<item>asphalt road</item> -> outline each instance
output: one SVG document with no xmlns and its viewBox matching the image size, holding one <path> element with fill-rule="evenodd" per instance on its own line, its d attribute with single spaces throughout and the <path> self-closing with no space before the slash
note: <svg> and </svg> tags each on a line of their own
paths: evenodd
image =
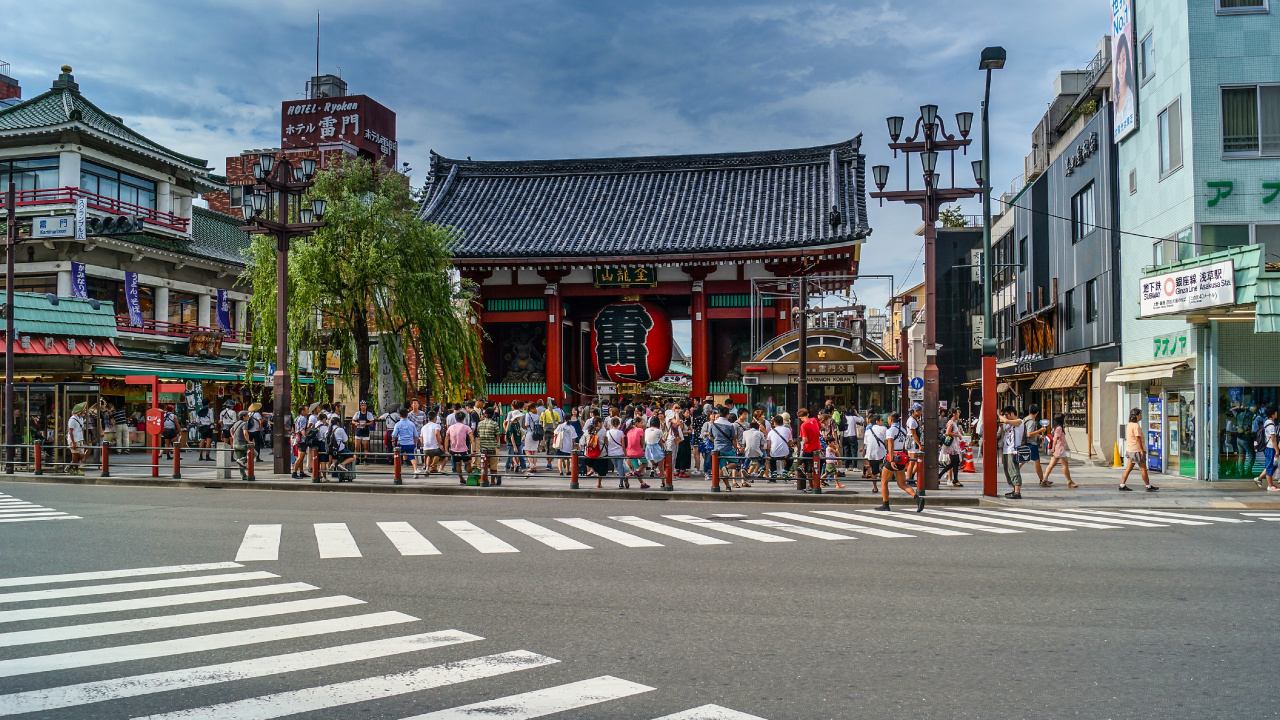
<svg viewBox="0 0 1280 720">
<path fill-rule="evenodd" d="M 1232 511 L 1185 514 L 1245 521 L 1174 525 L 1093 528 L 1054 523 L 1058 531 L 991 532 L 1051 517 L 963 514 L 926 522 L 905 513 L 893 517 L 918 529 L 872 525 L 865 511 L 839 507 L 868 521 L 817 514 L 828 507 L 770 504 L 421 497 L 0 483 L 0 493 L 82 518 L 0 524 L 0 717 L 125 718 L 191 710 L 175 717 L 409 718 L 426 717 L 677 718 L 1260 718 L 1280 716 L 1274 664 L 1280 647 L 1276 572 L 1280 525 Z M 153 573 L 131 577 L 7 581 L 12 578 L 232 561 L 244 552 L 242 566 Z M 715 512 L 789 524 L 789 529 L 726 519 L 724 525 L 793 540 L 768 542 L 666 516 L 708 517 Z M 629 547 L 556 518 L 577 518 L 648 541 L 649 547 Z M 704 545 L 663 534 L 644 520 L 721 541 Z M 840 541 L 797 534 L 796 527 L 850 536 Z M 22 504 L 0 497 L 0 516 L 21 514 Z M 153 583 L 128 593 L 101 586 L 135 582 Z M 279 575 L 232 580 L 215 576 L 249 572 Z M 397 638 L 432 633 L 410 648 Z M 256 609 L 288 601 L 296 611 Z M 725 709 L 679 714 L 709 704 Z M 470 714 L 446 710 L 479 703 Z"/>
</svg>

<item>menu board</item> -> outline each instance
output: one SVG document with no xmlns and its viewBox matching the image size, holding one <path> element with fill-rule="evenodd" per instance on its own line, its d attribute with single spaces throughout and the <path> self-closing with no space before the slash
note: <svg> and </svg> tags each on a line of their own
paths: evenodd
<svg viewBox="0 0 1280 720">
<path fill-rule="evenodd" d="M 1161 397 L 1149 397 L 1148 402 L 1147 456 L 1148 468 L 1157 472 L 1162 471 L 1163 465 L 1163 402 Z"/>
</svg>

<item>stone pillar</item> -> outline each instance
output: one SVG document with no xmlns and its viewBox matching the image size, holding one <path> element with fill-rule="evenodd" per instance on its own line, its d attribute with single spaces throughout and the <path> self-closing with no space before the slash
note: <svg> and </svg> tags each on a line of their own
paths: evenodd
<svg viewBox="0 0 1280 720">
<path fill-rule="evenodd" d="M 212 326 L 211 319 L 211 306 L 212 296 L 205 294 L 199 294 L 197 302 L 197 324 L 203 328 L 209 328 Z"/>
<path fill-rule="evenodd" d="M 547 317 L 546 332 L 546 396 L 559 402 L 563 400 L 564 358 L 562 338 L 562 307 L 558 283 L 548 283 L 545 292 Z"/>
<path fill-rule="evenodd" d="M 153 301 L 154 319 L 158 322 L 168 322 L 169 318 L 169 288 L 157 286 L 153 291 Z"/>
<path fill-rule="evenodd" d="M 692 396 L 706 399 L 710 394 L 709 322 L 703 279 L 692 281 L 691 296 L 691 324 L 692 336 L 691 340 L 692 384 Z"/>
<path fill-rule="evenodd" d="M 73 294 L 72 279 L 71 270 L 58 270 L 56 280 L 57 295 L 60 297 L 71 297 Z"/>
<path fill-rule="evenodd" d="M 59 152 L 59 187 L 80 188 L 81 160 L 80 152 L 69 151 Z"/>
<path fill-rule="evenodd" d="M 157 183 L 156 196 L 156 209 L 158 212 L 171 213 L 172 203 L 171 187 L 169 182 L 165 181 L 161 181 Z"/>
</svg>

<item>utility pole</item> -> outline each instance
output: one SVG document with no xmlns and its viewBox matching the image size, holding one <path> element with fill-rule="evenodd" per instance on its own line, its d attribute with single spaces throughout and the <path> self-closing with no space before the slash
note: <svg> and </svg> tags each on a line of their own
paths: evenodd
<svg viewBox="0 0 1280 720">
<path fill-rule="evenodd" d="M 981 187 L 983 214 L 983 260 L 984 316 L 981 383 L 982 389 L 982 441 L 981 456 L 983 464 L 983 495 L 993 497 L 997 495 L 997 460 L 1000 450 L 997 439 L 998 425 L 996 417 L 997 403 L 996 341 L 993 334 L 993 303 L 994 283 L 993 279 L 990 162 L 989 107 L 992 70 L 1004 68 L 1007 52 L 1001 47 L 988 47 L 982 51 L 979 69 L 986 70 L 985 92 L 981 110 L 982 156 L 979 183 Z"/>
<path fill-rule="evenodd" d="M 14 337 L 15 330 L 14 317 L 14 296 L 16 249 L 18 234 L 18 227 L 16 219 L 16 184 L 11 181 L 8 185 L 6 196 L 6 290 L 5 323 L 6 330 L 5 351 L 4 425 L 5 429 L 5 473 L 13 474 L 15 432 L 14 423 Z"/>
<path fill-rule="evenodd" d="M 796 419 L 800 417 L 800 408 L 808 408 L 807 397 L 808 388 L 807 373 L 808 303 L 807 267 L 801 271 L 799 282 L 799 308 L 798 319 L 799 323 L 798 338 L 799 345 L 798 356 L 797 403 Z M 803 490 L 806 486 L 803 457 L 800 468 L 797 472 L 797 489 Z M 820 492 L 820 484 L 815 488 Z"/>
</svg>

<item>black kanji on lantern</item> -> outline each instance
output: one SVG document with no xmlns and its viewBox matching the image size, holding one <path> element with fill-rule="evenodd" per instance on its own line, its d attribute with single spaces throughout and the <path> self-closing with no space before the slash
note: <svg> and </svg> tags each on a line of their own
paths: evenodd
<svg viewBox="0 0 1280 720">
<path fill-rule="evenodd" d="M 613 375 L 616 379 L 648 383 L 651 379 L 648 364 L 649 349 L 647 343 L 649 332 L 654 326 L 654 320 L 643 306 L 630 304 L 619 304 L 604 307 L 595 319 L 596 341 L 596 365 L 604 375 Z"/>
</svg>

